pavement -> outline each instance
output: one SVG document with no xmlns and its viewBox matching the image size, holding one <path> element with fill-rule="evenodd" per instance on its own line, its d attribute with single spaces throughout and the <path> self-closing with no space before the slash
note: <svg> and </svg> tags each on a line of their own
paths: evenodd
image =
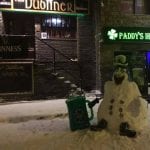
<svg viewBox="0 0 150 150">
<path fill-rule="evenodd" d="M 51 100 L 41 100 L 35 101 L 37 100 L 32 101 L 28 101 L 12 102 L 0 103 L 0 123 L 15 123 L 28 121 L 33 120 L 47 119 L 62 118 L 68 116 L 68 112 L 66 103 L 66 99 L 55 99 Z M 95 98 L 92 96 L 88 96 L 87 100 L 92 100 Z M 96 108 L 98 106 L 97 104 Z M 96 109 L 95 106 L 94 108 Z"/>
</svg>

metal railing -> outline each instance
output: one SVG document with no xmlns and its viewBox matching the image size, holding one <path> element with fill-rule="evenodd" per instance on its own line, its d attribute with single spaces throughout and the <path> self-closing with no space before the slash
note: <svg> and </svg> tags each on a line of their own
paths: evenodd
<svg viewBox="0 0 150 150">
<path fill-rule="evenodd" d="M 41 42 L 51 49 L 52 49 L 53 53 L 53 62 L 52 60 L 53 66 L 53 72 L 56 73 L 57 73 L 56 64 L 56 54 L 58 54 L 62 56 L 69 62 L 77 63 L 77 65 L 79 72 L 79 78 L 78 79 L 77 78 L 77 77 L 72 74 L 72 73 L 67 70 L 63 68 L 63 69 L 65 72 L 66 73 L 73 77 L 73 79 L 74 79 L 80 80 L 79 81 L 81 90 L 81 93 L 83 91 L 82 84 L 82 75 L 80 63 L 78 60 L 75 60 L 71 58 L 59 50 L 52 46 L 50 44 L 36 36 L 35 35 L 35 39 L 39 40 Z"/>
</svg>

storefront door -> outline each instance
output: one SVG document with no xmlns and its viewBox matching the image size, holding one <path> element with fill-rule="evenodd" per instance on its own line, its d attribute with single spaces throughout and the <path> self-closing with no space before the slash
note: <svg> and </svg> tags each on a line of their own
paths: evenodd
<svg viewBox="0 0 150 150">
<path fill-rule="evenodd" d="M 114 55 L 117 56 L 115 55 L 119 55 L 121 54 L 126 56 L 128 64 L 128 69 L 127 67 L 129 78 L 129 80 L 136 82 L 140 90 L 142 95 L 145 96 L 149 95 L 148 94 L 148 84 L 150 84 L 150 52 L 144 51 L 136 51 L 132 52 L 128 51 L 115 51 Z"/>
<path fill-rule="evenodd" d="M 147 73 L 148 87 L 148 95 L 150 95 L 150 51 L 146 52 L 146 63 Z"/>
</svg>

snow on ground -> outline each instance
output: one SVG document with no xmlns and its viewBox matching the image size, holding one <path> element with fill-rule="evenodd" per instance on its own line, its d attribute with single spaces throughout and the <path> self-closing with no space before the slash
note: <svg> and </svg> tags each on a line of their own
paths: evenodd
<svg viewBox="0 0 150 150">
<path fill-rule="evenodd" d="M 29 102 L 25 101 L 20 103 L 21 102 L 17 102 L 0 105 L 0 122 L 8 122 L 8 119 L 12 119 L 14 121 L 16 117 L 16 122 L 18 117 L 18 119 L 19 119 L 29 120 L 27 119 L 32 119 L 39 116 L 39 117 L 43 116 L 52 117 L 53 115 L 66 114 L 67 112 L 66 106 L 65 103 L 65 99 L 62 99 L 58 100 L 49 100 L 33 101 Z"/>
<path fill-rule="evenodd" d="M 65 100 L 56 100 L 54 101 L 41 101 L 29 103 L 25 102 L 20 104 L 0 105 L 0 117 L 1 121 L 0 126 L 0 150 L 149 150 L 150 138 L 150 111 L 149 114 L 149 124 L 147 128 L 143 131 L 135 138 L 129 138 L 124 136 L 120 136 L 117 134 L 112 134 L 105 130 L 97 132 L 91 131 L 88 129 L 80 130 L 72 132 L 69 127 L 69 123 L 68 116 L 66 116 L 67 110 L 66 103 L 65 105 Z M 96 122 L 96 113 L 98 105 L 94 109 L 95 114 L 94 123 Z M 19 120 L 22 117 L 26 118 L 23 122 L 19 122 Z M 2 116 L 4 121 L 2 123 Z M 16 122 L 16 118 L 18 119 Z"/>
</svg>

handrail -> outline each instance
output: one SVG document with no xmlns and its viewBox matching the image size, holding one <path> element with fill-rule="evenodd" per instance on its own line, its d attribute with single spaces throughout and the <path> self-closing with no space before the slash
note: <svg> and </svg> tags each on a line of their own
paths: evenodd
<svg viewBox="0 0 150 150">
<path fill-rule="evenodd" d="M 49 44 L 43 40 L 36 36 L 34 37 L 36 38 L 46 45 L 52 49 L 56 52 L 60 54 L 68 60 L 72 62 L 75 62 L 72 60 L 73 59 L 69 57 L 60 51 Z"/>
<path fill-rule="evenodd" d="M 45 44 L 46 45 L 53 50 L 53 70 L 55 74 L 56 72 L 56 53 L 60 54 L 62 56 L 68 61 L 72 62 L 76 62 L 78 66 L 79 72 L 80 87 L 82 92 L 82 79 L 81 68 L 80 64 L 78 60 L 74 60 L 63 53 L 59 50 L 49 44 L 43 40 L 38 37 L 39 36 L 33 35 L 29 35 L 27 34 L 23 35 L 9 34 L 0 34 L 0 36 L 4 36 L 5 37 L 10 36 L 14 36 L 29 37 L 33 37 L 33 38 L 38 40 Z M 69 73 L 75 80 L 76 77 L 75 76 Z M 65 69 L 62 69 L 67 73 L 69 72 Z"/>
<path fill-rule="evenodd" d="M 56 52 L 58 53 L 67 59 L 69 61 L 73 62 L 77 62 L 79 70 L 79 75 L 80 79 L 78 80 L 80 80 L 80 84 L 81 92 L 83 92 L 82 85 L 82 78 L 83 80 L 82 76 L 80 63 L 78 61 L 74 61 L 74 60 L 63 53 L 49 44 L 43 40 L 36 36 L 34 37 L 46 45 L 53 50 L 53 69 L 55 74 L 56 72 L 56 59 L 55 61 L 56 57 L 55 51 Z M 70 74 L 74 79 L 75 79 L 75 76 L 74 76 Z M 68 71 L 64 69 L 63 70 L 68 73 Z"/>
</svg>

